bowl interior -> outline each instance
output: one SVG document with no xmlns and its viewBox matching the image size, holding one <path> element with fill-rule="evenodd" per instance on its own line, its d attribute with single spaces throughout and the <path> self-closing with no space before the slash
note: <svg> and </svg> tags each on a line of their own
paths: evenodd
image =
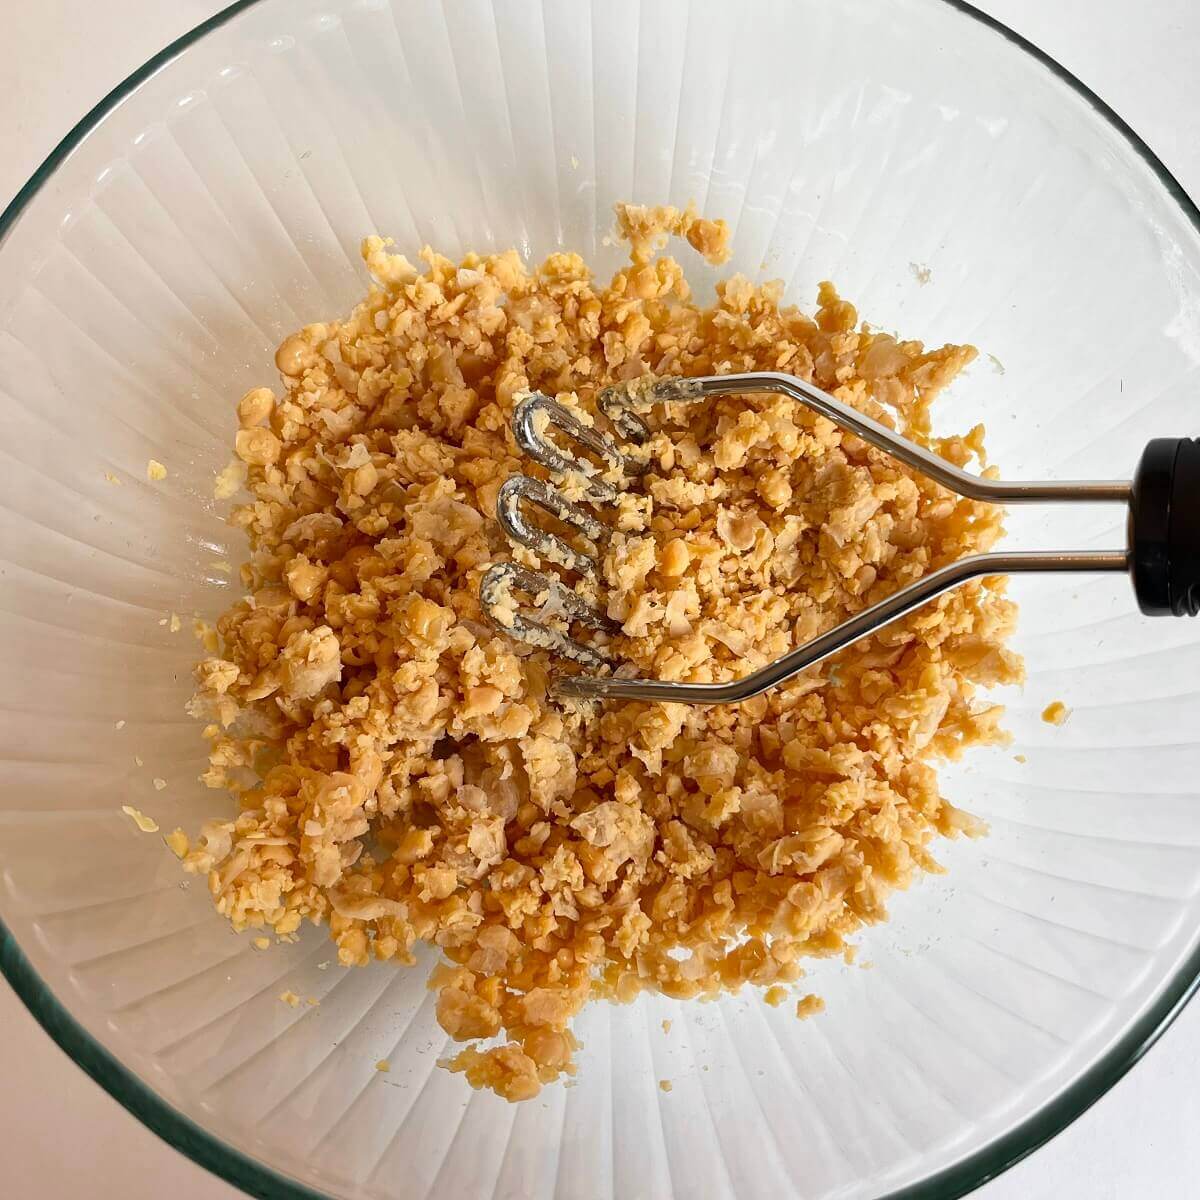
<svg viewBox="0 0 1200 1200">
<path fill-rule="evenodd" d="M 1004 700 L 1015 743 L 946 768 L 946 794 L 992 823 L 988 841 L 943 847 L 948 871 L 895 898 L 893 922 L 864 936 L 858 966 L 817 962 L 809 976 L 829 1011 L 805 1024 L 750 997 L 684 1007 L 659 998 L 584 1013 L 579 1083 L 513 1108 L 434 1067 L 445 1046 L 420 969 L 340 972 L 322 931 L 263 955 L 229 931 L 159 839 L 136 832 L 121 805 L 192 830 L 221 805 L 199 782 L 204 746 L 184 710 L 196 648 L 189 625 L 228 604 L 241 548 L 212 497 L 213 474 L 228 461 L 236 396 L 273 378 L 272 348 L 296 326 L 345 311 L 367 286 L 356 248 L 365 233 L 389 233 L 405 250 L 578 249 L 605 274 L 620 257 L 606 241 L 614 201 L 688 202 L 734 226 L 734 270 L 786 281 L 788 298 L 806 305 L 830 278 L 871 323 L 931 342 L 974 341 L 984 353 L 940 408 L 947 430 L 986 421 L 991 452 L 1008 476 L 1125 477 L 1147 437 L 1193 432 L 1200 359 L 1200 243 L 1190 207 L 1088 99 L 1019 46 L 944 0 L 490 4 L 480 0 L 261 0 L 203 35 L 121 97 L 15 213 L 0 245 L 0 531 L 0 637 L 4 754 L 0 780 L 0 917 L 62 1010 L 142 1084 L 200 1128 L 188 1152 L 259 1187 L 272 1173 L 334 1197 L 661 1195 L 875 1197 L 927 1181 L 941 1196 L 979 1181 L 1077 1112 L 1151 1033 L 1194 973 L 1200 915 L 1199 627 L 1140 618 L 1122 578 L 1035 579 L 1015 583 L 1030 681 Z M 1120 548 L 1122 512 L 1013 511 L 1011 545 Z M 1041 707 L 1061 697 L 1074 711 L 1061 729 L 1039 722 Z M 321 1004 L 292 1010 L 276 999 L 286 987 Z M 710 290 L 717 272 L 692 263 L 694 286 Z M 146 481 L 150 457 L 167 464 L 166 482 Z"/>
</svg>

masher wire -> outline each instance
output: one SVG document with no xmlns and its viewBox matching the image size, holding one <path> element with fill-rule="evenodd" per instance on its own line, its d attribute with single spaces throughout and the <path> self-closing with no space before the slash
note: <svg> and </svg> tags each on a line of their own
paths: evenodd
<svg viewBox="0 0 1200 1200">
<path fill-rule="evenodd" d="M 715 376 L 640 380 L 604 389 L 597 398 L 597 406 L 635 451 L 629 454 L 610 436 L 544 393 L 531 393 L 516 408 L 511 422 L 518 445 L 559 480 L 574 479 L 577 492 L 594 504 L 614 503 L 627 476 L 645 471 L 646 462 L 635 453 L 651 436 L 640 415 L 663 403 L 694 403 L 709 397 L 757 392 L 785 394 L 958 495 L 989 503 L 1072 502 L 1129 502 L 1133 488 L 1129 481 L 1002 481 L 969 474 L 804 380 L 783 373 L 761 372 Z M 707 684 L 597 676 L 565 676 L 552 682 L 554 691 L 563 697 L 711 704 L 741 702 L 774 687 L 953 588 L 979 576 L 1041 572 L 1110 572 L 1130 569 L 1127 550 L 998 552 L 964 558 L 930 573 L 791 652 L 735 681 Z M 594 671 L 615 665 L 608 654 L 514 608 L 514 585 L 540 604 L 541 611 L 612 636 L 620 627 L 554 576 L 507 563 L 493 564 L 481 580 L 480 597 L 484 612 L 515 639 L 538 645 Z M 518 473 L 502 486 L 496 516 L 509 539 L 582 576 L 595 577 L 599 560 L 525 518 L 523 502 L 549 513 L 602 550 L 609 528 L 583 506 L 563 496 L 544 480 Z M 551 428 L 599 459 L 603 466 L 565 452 L 548 436 Z"/>
</svg>

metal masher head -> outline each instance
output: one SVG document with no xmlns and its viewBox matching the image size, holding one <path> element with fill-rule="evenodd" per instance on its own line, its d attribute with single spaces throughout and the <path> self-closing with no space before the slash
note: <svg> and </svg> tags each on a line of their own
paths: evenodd
<svg viewBox="0 0 1200 1200">
<path fill-rule="evenodd" d="M 597 397 L 597 407 L 626 445 L 596 426 L 588 414 L 573 410 L 539 391 L 523 397 L 513 413 L 512 427 L 518 447 L 550 473 L 554 482 L 521 473 L 506 479 L 497 496 L 497 519 L 509 540 L 582 580 L 595 581 L 599 573 L 598 555 L 603 552 L 611 528 L 580 500 L 596 506 L 612 505 L 632 478 L 646 470 L 647 458 L 638 452 L 651 435 L 638 413 L 668 400 L 687 397 L 691 380 L 649 380 L 632 386 L 607 388 Z M 506 562 L 493 564 L 480 580 L 480 605 L 489 619 L 515 639 L 590 669 L 613 668 L 617 665 L 601 644 L 587 644 L 570 635 L 571 625 L 581 625 L 608 638 L 618 634 L 621 627 L 558 575 Z M 529 510 L 538 510 L 575 535 L 575 543 L 530 517 Z M 553 429 L 573 450 L 562 449 L 550 434 Z M 521 593 L 531 602 L 531 609 L 520 604 Z M 575 499 L 562 494 L 569 487 Z"/>
<path fill-rule="evenodd" d="M 511 422 L 519 447 L 552 476 L 549 481 L 518 473 L 502 486 L 496 516 L 509 539 L 577 577 L 575 582 L 510 563 L 493 564 L 481 580 L 480 603 L 491 620 L 517 640 L 541 647 L 596 674 L 562 675 L 551 685 L 558 696 L 709 704 L 741 701 L 768 690 L 964 582 L 981 576 L 1033 572 L 1102 572 L 1131 570 L 1140 605 L 1146 614 L 1195 612 L 1200 603 L 1199 521 L 1171 523 L 1170 514 L 1183 511 L 1179 497 L 1189 498 L 1188 513 L 1200 512 L 1200 441 L 1159 438 L 1149 444 L 1134 481 L 1002 481 L 969 474 L 804 380 L 785 374 L 767 372 L 684 378 L 648 378 L 603 390 L 596 405 L 621 441 L 579 413 L 539 392 L 520 401 Z M 990 503 L 1067 502 L 1114 502 L 1131 505 L 1129 547 L 1121 550 L 994 552 L 965 558 L 936 570 L 769 664 L 738 679 L 722 683 L 691 683 L 633 678 L 615 662 L 607 641 L 620 631 L 594 592 L 599 563 L 610 530 L 593 509 L 611 504 L 647 467 L 642 449 L 651 434 L 641 416 L 662 403 L 697 403 L 711 397 L 764 392 L 785 394 L 960 496 Z M 525 506 L 538 509 L 574 535 L 581 548 L 555 531 L 529 521 Z M 585 643 L 572 635 L 572 626 L 589 628 L 599 640 Z M 528 595 L 533 611 L 519 608 L 513 589 Z M 550 436 L 553 430 L 575 449 L 567 451 Z"/>
</svg>

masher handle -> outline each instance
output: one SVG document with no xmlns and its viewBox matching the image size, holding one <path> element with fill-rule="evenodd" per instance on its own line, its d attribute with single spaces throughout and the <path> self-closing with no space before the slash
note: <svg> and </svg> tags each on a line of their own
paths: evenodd
<svg viewBox="0 0 1200 1200">
<path fill-rule="evenodd" d="M 1196 616 L 1200 608 L 1200 438 L 1153 438 L 1146 447 L 1134 477 L 1130 503 L 1129 538 L 1131 573 L 1137 601 L 1142 612 L 1148 615 Z"/>
</svg>

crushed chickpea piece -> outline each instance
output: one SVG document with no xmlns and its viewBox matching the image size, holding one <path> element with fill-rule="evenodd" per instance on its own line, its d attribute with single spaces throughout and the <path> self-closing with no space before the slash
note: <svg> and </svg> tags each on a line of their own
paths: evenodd
<svg viewBox="0 0 1200 1200">
<path fill-rule="evenodd" d="M 219 647 L 219 639 L 216 629 L 207 622 L 198 618 L 193 621 L 193 634 L 203 645 L 210 654 L 216 654 Z"/>
<path fill-rule="evenodd" d="M 378 1072 L 385 1073 L 390 1072 L 390 1061 L 386 1059 L 376 1061 L 375 1068 Z"/>
<path fill-rule="evenodd" d="M 229 499 L 238 493 L 243 488 L 247 475 L 247 469 L 245 463 L 235 458 L 215 476 L 213 493 L 214 499 L 221 500 Z"/>
<path fill-rule="evenodd" d="M 263 936 L 259 936 L 254 939 L 253 942 L 254 947 L 260 951 L 268 949 L 270 945 L 270 938 Z"/>
<path fill-rule="evenodd" d="M 1046 706 L 1041 714 L 1041 718 L 1044 722 L 1057 726 L 1063 725 L 1070 715 L 1070 711 L 1064 702 L 1060 700 L 1055 700 Z"/>
<path fill-rule="evenodd" d="M 774 985 L 766 990 L 764 994 L 764 999 L 767 1004 L 773 1007 L 777 1007 L 783 1004 L 787 997 L 787 993 L 786 989 L 778 985 Z"/>
<path fill-rule="evenodd" d="M 280 994 L 279 999 L 282 1002 L 293 1008 L 297 1008 L 301 1002 L 301 998 L 294 992 L 287 990 Z"/>
<path fill-rule="evenodd" d="M 151 818 L 132 806 L 122 805 L 122 812 L 131 818 L 139 830 L 144 833 L 154 833 L 159 831 L 159 825 Z"/>
<path fill-rule="evenodd" d="M 672 1026 L 672 1021 L 668 1019 L 664 1019 L 661 1023 L 662 1031 L 665 1035 L 670 1033 Z"/>
<path fill-rule="evenodd" d="M 182 623 L 180 618 L 176 613 L 172 612 L 169 617 L 169 632 L 174 633 L 179 632 L 182 627 Z"/>
<path fill-rule="evenodd" d="M 183 859 L 187 854 L 190 847 L 189 839 L 185 831 L 181 828 L 177 828 L 171 833 L 164 836 L 164 841 L 178 859 Z"/>
<path fill-rule="evenodd" d="M 634 264 L 648 264 L 671 236 L 683 237 L 711 265 L 721 265 L 730 258 L 729 238 L 730 232 L 724 219 L 710 220 L 699 218 L 692 204 L 681 210 L 671 206 L 642 206 L 620 203 L 616 209 L 618 231 L 622 239 L 629 243 Z"/>
<path fill-rule="evenodd" d="M 673 1089 L 673 1085 L 671 1081 L 667 1079 L 660 1080 L 658 1085 L 661 1091 L 665 1093 L 670 1093 Z"/>
<path fill-rule="evenodd" d="M 691 559 L 686 542 L 682 539 L 676 538 L 667 543 L 662 550 L 661 559 L 661 569 L 664 575 L 675 577 L 682 576 L 686 571 L 690 563 Z"/>
<path fill-rule="evenodd" d="M 712 265 L 719 265 L 728 261 L 731 256 L 729 245 L 729 230 L 725 221 L 695 220 L 685 234 L 690 245 Z"/>
<path fill-rule="evenodd" d="M 152 782 L 155 789 L 159 791 L 164 790 L 167 786 L 166 779 L 155 777 Z"/>
<path fill-rule="evenodd" d="M 814 994 L 808 994 L 797 1002 L 795 1011 L 797 1018 L 804 1020 L 825 1011 L 825 1001 L 820 997 Z"/>
<path fill-rule="evenodd" d="M 147 478 L 153 482 L 158 482 L 166 479 L 168 473 L 166 467 L 160 462 L 151 458 L 147 465 Z"/>
<path fill-rule="evenodd" d="M 275 404 L 275 396 L 270 388 L 260 387 L 246 392 L 238 403 L 238 417 L 240 428 L 247 429 L 263 424 L 270 416 Z"/>
<path fill-rule="evenodd" d="M 518 1044 L 511 1042 L 482 1051 L 471 1045 L 450 1060 L 438 1060 L 438 1065 L 453 1072 L 464 1073 L 471 1086 L 480 1089 L 488 1088 L 511 1103 L 531 1099 L 540 1093 L 542 1084 L 537 1065 Z"/>
<path fill-rule="evenodd" d="M 254 427 L 239 430 L 235 438 L 235 451 L 238 457 L 250 466 L 267 466 L 277 462 L 282 452 L 282 443 L 270 429 Z"/>
<path fill-rule="evenodd" d="M 362 243 L 375 286 L 347 317 L 299 329 L 275 353 L 283 387 L 242 397 L 236 445 L 249 496 L 229 517 L 251 542 L 241 598 L 197 634 L 205 645 L 192 708 L 210 745 L 205 784 L 231 798 L 189 843 L 183 866 L 206 877 L 217 908 L 237 930 L 264 928 L 293 939 L 304 922 L 327 923 L 339 965 L 412 964 L 417 941 L 435 944 L 445 957 L 430 979 L 442 1028 L 468 1044 L 440 1065 L 515 1102 L 575 1072 L 574 1017 L 590 999 L 629 1001 L 645 990 L 680 999 L 794 984 L 807 957 L 841 955 L 862 926 L 886 919 L 889 894 L 937 867 L 934 842 L 985 828 L 940 795 L 935 764 L 974 744 L 1003 742 L 999 710 L 978 689 L 1023 678 L 1021 661 L 1004 646 L 1016 616 L 999 578 L 972 581 L 769 693 L 736 706 L 615 703 L 593 709 L 560 707 L 548 701 L 549 655 L 512 642 L 482 619 L 477 592 L 482 571 L 511 552 L 495 519 L 496 494 L 506 477 L 528 467 L 509 431 L 515 403 L 541 389 L 592 419 L 599 388 L 659 376 L 781 370 L 812 381 L 961 466 L 982 451 L 978 437 L 934 436 L 930 409 L 975 350 L 961 345 L 933 350 L 868 329 L 829 283 L 821 285 L 814 317 L 782 304 L 782 284 L 726 278 L 711 308 L 695 302 L 680 264 L 657 252 L 671 234 L 719 260 L 728 232 L 688 210 L 617 206 L 632 262 L 605 285 L 576 254 L 556 253 L 532 269 L 512 251 L 451 261 L 426 247 L 415 265 L 377 236 Z M 652 412 L 647 471 L 626 483 L 598 581 L 578 588 L 623 628 L 612 650 L 647 677 L 725 682 L 767 662 L 950 560 L 986 550 L 1003 534 L 996 508 L 949 494 L 786 396 L 751 394 Z"/>
<path fill-rule="evenodd" d="M 106 471 L 104 473 L 104 477 L 107 482 L 113 485 L 122 486 L 122 480 L 114 473 Z"/>
</svg>

